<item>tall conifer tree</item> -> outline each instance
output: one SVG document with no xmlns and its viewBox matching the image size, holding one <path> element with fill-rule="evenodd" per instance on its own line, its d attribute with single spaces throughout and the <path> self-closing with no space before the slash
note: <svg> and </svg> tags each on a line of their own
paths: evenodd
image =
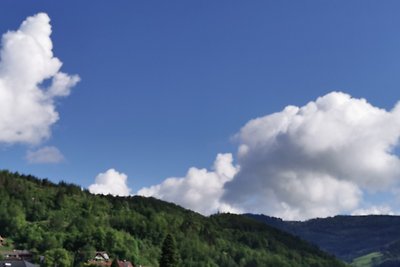
<svg viewBox="0 0 400 267">
<path fill-rule="evenodd" d="M 177 254 L 175 241 L 172 235 L 168 234 L 164 240 L 163 243 L 162 248 L 162 252 L 160 260 L 160 267 L 176 267 L 178 264 L 178 256 Z"/>
</svg>

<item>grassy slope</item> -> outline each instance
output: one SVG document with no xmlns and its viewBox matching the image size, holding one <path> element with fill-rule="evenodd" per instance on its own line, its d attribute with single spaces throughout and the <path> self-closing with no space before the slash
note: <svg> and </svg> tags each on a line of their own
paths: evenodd
<svg viewBox="0 0 400 267">
<path fill-rule="evenodd" d="M 382 261 L 383 254 L 379 252 L 374 252 L 357 258 L 352 261 L 351 266 L 358 267 L 371 267 L 378 266 Z"/>
<path fill-rule="evenodd" d="M 369 257 L 373 259 L 371 259 L 370 264 L 369 266 L 376 267 L 395 267 L 400 266 L 400 240 L 391 243 L 385 246 L 380 252 L 376 253 L 375 252 L 376 257 Z M 360 258 L 366 258 L 367 260 L 369 255 L 365 256 Z M 362 267 L 362 265 L 359 265 L 359 267 Z"/>
</svg>

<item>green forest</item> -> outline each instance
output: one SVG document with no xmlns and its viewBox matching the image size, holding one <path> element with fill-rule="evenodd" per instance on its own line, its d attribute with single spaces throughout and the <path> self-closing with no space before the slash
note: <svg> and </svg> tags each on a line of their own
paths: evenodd
<svg viewBox="0 0 400 267">
<path fill-rule="evenodd" d="M 167 236 L 172 237 L 176 250 L 173 258 L 176 266 L 195 267 L 232 267 L 275 266 L 292 267 L 297 266 L 311 267 L 324 266 L 328 267 L 345 266 L 345 264 L 296 237 L 245 216 L 229 214 L 218 214 L 207 217 L 173 204 L 155 199 L 136 196 L 120 197 L 93 195 L 76 185 L 63 182 L 55 184 L 48 180 L 6 171 L 0 171 L 0 235 L 7 238 L 15 248 L 31 250 L 37 262 L 40 256 L 46 256 L 42 266 L 84 266 L 97 250 L 106 251 L 113 257 L 126 260 L 146 266 L 159 266 L 163 242 Z"/>
</svg>

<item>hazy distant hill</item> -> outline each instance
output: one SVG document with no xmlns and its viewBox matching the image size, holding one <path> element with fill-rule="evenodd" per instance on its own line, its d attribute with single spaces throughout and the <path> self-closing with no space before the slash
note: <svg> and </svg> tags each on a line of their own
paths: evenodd
<svg viewBox="0 0 400 267">
<path fill-rule="evenodd" d="M 320 219 L 314 219 L 303 222 L 291 221 L 284 221 L 280 219 L 263 215 L 254 215 L 248 214 L 248 216 L 280 229 L 301 237 L 301 238 L 317 245 L 322 249 L 348 262 L 352 262 L 356 258 L 365 256 L 358 261 L 374 261 L 368 265 L 358 265 L 361 266 L 400 266 L 400 216 L 338 216 Z"/>
<path fill-rule="evenodd" d="M 162 241 L 168 232 L 175 237 L 181 266 L 190 267 L 224 266 L 229 267 L 241 266 L 245 267 L 260 266 L 315 266 L 344 266 L 344 264 L 309 244 L 279 230 L 245 216 L 222 214 L 206 217 L 172 204 L 152 198 L 130 197 L 95 196 L 75 185 L 64 183 L 56 184 L 30 176 L 25 176 L 4 171 L 0 171 L 0 235 L 12 240 L 17 248 L 28 249 L 37 255 L 45 255 L 61 257 L 64 261 L 58 266 L 79 266 L 96 250 L 104 250 L 114 256 L 148 266 L 157 266 Z"/>
</svg>

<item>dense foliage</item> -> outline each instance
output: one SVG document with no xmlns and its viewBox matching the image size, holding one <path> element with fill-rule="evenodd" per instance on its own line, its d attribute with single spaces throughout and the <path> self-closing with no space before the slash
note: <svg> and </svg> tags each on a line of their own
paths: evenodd
<svg viewBox="0 0 400 267">
<path fill-rule="evenodd" d="M 157 266 L 161 255 L 161 246 L 168 232 L 176 239 L 176 247 L 179 259 L 179 266 L 192 267 L 223 266 L 230 267 L 241 266 L 245 267 L 260 266 L 323 266 L 332 267 L 345 265 L 301 240 L 257 221 L 243 216 L 227 214 L 222 214 L 206 217 L 172 204 L 155 199 L 136 196 L 130 197 L 117 197 L 93 195 L 77 186 L 61 182 L 57 185 L 48 181 L 5 171 L 0 171 L 0 235 L 13 240 L 16 247 L 30 250 L 37 255 L 46 255 L 47 267 L 56 264 L 60 266 L 80 266 L 97 250 L 106 250 L 111 256 L 148 266 Z"/>
</svg>

